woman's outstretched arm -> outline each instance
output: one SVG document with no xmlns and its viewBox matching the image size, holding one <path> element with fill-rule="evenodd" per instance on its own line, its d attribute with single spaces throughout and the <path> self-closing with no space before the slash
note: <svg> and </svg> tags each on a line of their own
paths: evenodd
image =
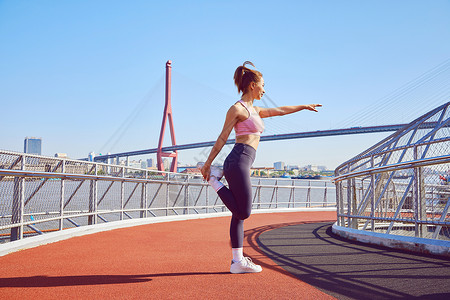
<svg viewBox="0 0 450 300">
<path fill-rule="evenodd" d="M 308 110 L 317 112 L 317 111 L 316 107 L 320 107 L 323 105 L 319 104 L 310 104 L 308 105 L 284 106 L 272 108 L 268 108 L 258 107 L 259 109 L 259 114 L 261 118 L 264 118 L 276 116 L 280 116 L 297 112 L 303 110 Z"/>
</svg>

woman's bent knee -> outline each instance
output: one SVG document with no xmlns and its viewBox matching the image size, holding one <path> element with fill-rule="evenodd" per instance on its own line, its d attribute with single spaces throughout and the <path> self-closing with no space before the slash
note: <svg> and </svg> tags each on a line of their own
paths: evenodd
<svg viewBox="0 0 450 300">
<path fill-rule="evenodd" d="M 247 212 L 241 212 L 237 214 L 234 214 L 234 216 L 238 218 L 240 220 L 244 220 L 248 218 L 249 218 L 250 214 L 251 216 L 251 211 Z"/>
</svg>

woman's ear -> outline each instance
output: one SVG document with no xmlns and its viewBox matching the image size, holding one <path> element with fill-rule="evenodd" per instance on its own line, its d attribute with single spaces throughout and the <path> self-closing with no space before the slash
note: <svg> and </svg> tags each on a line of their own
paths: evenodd
<svg viewBox="0 0 450 300">
<path fill-rule="evenodd" d="M 256 87 L 256 83 L 252 81 L 249 86 L 252 90 Z"/>
</svg>

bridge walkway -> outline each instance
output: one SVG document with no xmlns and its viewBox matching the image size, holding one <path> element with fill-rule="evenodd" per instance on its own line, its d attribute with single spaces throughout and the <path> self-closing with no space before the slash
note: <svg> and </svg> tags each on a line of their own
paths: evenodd
<svg viewBox="0 0 450 300">
<path fill-rule="evenodd" d="M 323 266 L 346 267 L 335 263 L 337 258 L 355 254 L 356 250 L 346 242 L 327 235 L 327 228 L 335 220 L 336 212 L 292 212 L 288 213 L 254 214 L 246 222 L 245 254 L 252 257 L 255 262 L 264 266 L 262 274 L 229 274 L 230 252 L 228 238 L 229 217 L 224 217 L 144 225 L 87 235 L 9 254 L 0 258 L 0 293 L 3 299 L 219 299 L 225 298 L 242 299 L 317 299 L 352 298 L 352 288 L 367 288 L 355 277 L 342 278 L 343 274 L 333 275 L 337 270 L 328 270 Z M 430 284 L 436 278 L 448 283 L 450 262 L 437 258 L 431 262 L 413 255 L 416 259 L 409 261 L 420 261 L 432 265 L 407 268 L 392 275 L 400 279 L 404 274 L 409 281 L 425 271 Z M 368 249 L 365 254 L 365 265 L 380 264 L 378 250 L 371 254 Z M 390 288 L 371 283 L 370 288 L 372 295 L 392 295 L 385 291 Z M 432 292 L 429 284 L 422 287 L 423 294 Z M 399 254 L 391 255 L 385 250 L 383 255 L 391 257 L 411 254 Z M 342 253 L 337 253 L 335 247 L 342 242 Z M 301 237 L 292 230 L 299 226 Z M 404 294 L 398 293 L 393 298 L 403 298 Z M 311 260 L 311 258 L 319 259 L 320 264 Z M 367 271 L 365 277 L 370 277 L 372 272 Z M 437 293 L 443 289 L 434 286 Z"/>
</svg>

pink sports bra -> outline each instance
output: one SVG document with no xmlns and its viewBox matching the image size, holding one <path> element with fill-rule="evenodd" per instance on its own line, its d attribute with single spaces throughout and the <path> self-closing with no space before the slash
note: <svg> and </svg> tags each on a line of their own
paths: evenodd
<svg viewBox="0 0 450 300">
<path fill-rule="evenodd" d="M 239 122 L 236 123 L 234 127 L 236 136 L 247 135 L 252 134 L 257 135 L 261 135 L 261 134 L 264 130 L 264 125 L 263 121 L 259 115 L 254 108 L 252 108 L 253 112 L 252 113 L 246 105 L 244 101 L 240 100 L 238 102 L 242 104 L 245 107 L 249 114 L 249 116 L 246 120 Z"/>
</svg>

